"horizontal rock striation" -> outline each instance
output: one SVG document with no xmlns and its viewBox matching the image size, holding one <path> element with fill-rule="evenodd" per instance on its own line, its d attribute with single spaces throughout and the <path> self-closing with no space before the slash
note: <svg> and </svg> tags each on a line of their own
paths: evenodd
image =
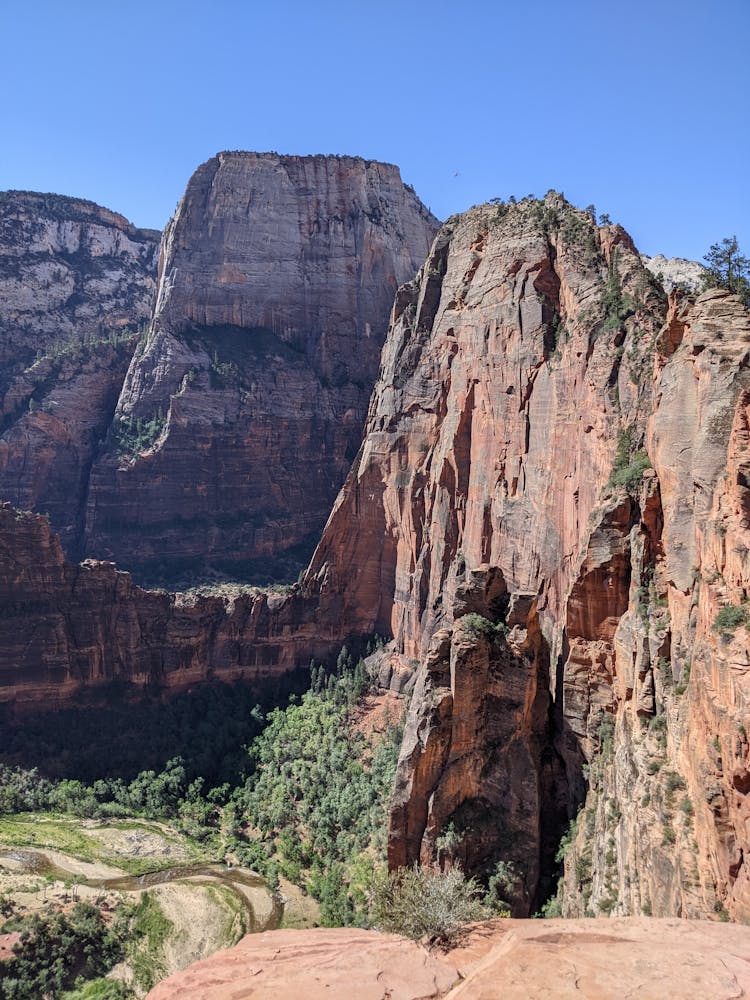
<svg viewBox="0 0 750 1000">
<path fill-rule="evenodd" d="M 357 449 L 396 287 L 412 277 L 425 258 L 437 224 L 393 166 L 349 157 L 297 157 L 250 153 L 222 153 L 197 169 L 163 238 L 156 307 L 150 334 L 134 357 L 119 399 L 110 445 L 94 466 L 87 509 L 86 552 L 117 560 L 146 579 L 172 580 L 200 575 L 208 568 L 252 579 L 289 578 L 305 565 Z M 139 420 L 156 426 L 151 437 L 129 451 L 117 446 L 123 432 Z"/>
<path fill-rule="evenodd" d="M 22 709 L 44 704 L 46 708 L 70 699 L 83 687 L 94 687 L 115 680 L 166 688 L 178 688 L 219 675 L 228 680 L 259 681 L 309 661 L 311 654 L 323 659 L 341 640 L 323 625 L 316 625 L 313 608 L 297 590 L 289 594 L 267 594 L 250 589 L 234 597 L 174 595 L 163 591 L 148 591 L 136 586 L 128 573 L 118 571 L 113 564 L 88 560 L 77 566 L 66 562 L 58 539 L 43 516 L 17 511 L 7 504 L 0 506 L 0 702 L 9 702 Z"/>
</svg>

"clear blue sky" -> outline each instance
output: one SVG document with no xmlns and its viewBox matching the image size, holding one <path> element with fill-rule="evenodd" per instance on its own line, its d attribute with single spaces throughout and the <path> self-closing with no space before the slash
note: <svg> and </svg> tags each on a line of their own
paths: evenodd
<svg viewBox="0 0 750 1000">
<path fill-rule="evenodd" d="M 189 0 L 1 0 L 0 188 L 43 190 L 86 197 L 121 212 L 141 226 L 163 227 L 196 166 L 221 149 L 275 150 L 289 153 L 344 152 L 394 162 L 439 218 L 495 196 L 539 194 L 554 186 L 582 207 L 591 202 L 627 227 L 643 252 L 700 258 L 710 243 L 734 232 L 750 255 L 750 0 L 515 0 L 511 2 L 356 0 L 216 0 L 200 3 Z"/>
</svg>

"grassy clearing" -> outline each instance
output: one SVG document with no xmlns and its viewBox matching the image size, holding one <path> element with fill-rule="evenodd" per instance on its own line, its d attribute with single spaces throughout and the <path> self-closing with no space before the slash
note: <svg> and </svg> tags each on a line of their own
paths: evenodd
<svg viewBox="0 0 750 1000">
<path fill-rule="evenodd" d="M 138 856 L 137 840 L 132 849 L 133 855 L 129 856 L 126 847 L 116 848 L 103 840 L 98 834 L 123 833 L 145 834 L 159 837 L 166 847 L 177 848 L 182 856 L 179 860 L 170 856 L 166 859 L 175 864 L 208 862 L 212 860 L 205 850 L 186 837 L 160 824 L 145 821 L 113 820 L 101 825 L 82 827 L 81 820 L 74 817 L 52 814 L 23 813 L 9 816 L 0 816 L 0 844 L 7 846 L 54 850 L 88 863 L 102 863 L 119 869 L 128 874 L 140 875 L 164 868 L 165 858 L 156 854 L 146 857 Z"/>
</svg>

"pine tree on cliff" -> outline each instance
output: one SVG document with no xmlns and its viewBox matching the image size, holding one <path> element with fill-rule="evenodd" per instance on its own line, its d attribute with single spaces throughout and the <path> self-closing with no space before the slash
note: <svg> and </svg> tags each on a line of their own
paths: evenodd
<svg viewBox="0 0 750 1000">
<path fill-rule="evenodd" d="M 710 288 L 723 288 L 739 296 L 746 306 L 750 304 L 750 260 L 741 253 L 736 236 L 733 236 L 711 246 L 708 253 L 704 257 L 708 267 L 708 272 L 704 277 L 704 290 Z"/>
</svg>

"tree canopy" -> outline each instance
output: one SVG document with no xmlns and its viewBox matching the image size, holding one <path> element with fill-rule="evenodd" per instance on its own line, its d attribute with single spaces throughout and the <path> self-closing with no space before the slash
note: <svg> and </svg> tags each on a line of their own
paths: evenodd
<svg viewBox="0 0 750 1000">
<path fill-rule="evenodd" d="M 741 297 L 745 305 L 750 305 L 750 260 L 741 253 L 736 236 L 732 236 L 712 245 L 704 258 L 707 265 L 707 273 L 704 277 L 704 290 L 710 288 L 723 288 Z"/>
</svg>

